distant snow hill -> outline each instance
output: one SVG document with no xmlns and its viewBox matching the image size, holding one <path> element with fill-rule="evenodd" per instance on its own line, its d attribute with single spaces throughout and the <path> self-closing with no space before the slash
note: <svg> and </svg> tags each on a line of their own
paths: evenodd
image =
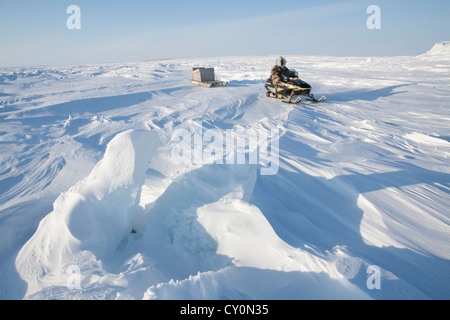
<svg viewBox="0 0 450 320">
<path fill-rule="evenodd" d="M 440 42 L 424 55 L 405 57 L 356 57 L 286 56 L 289 67 L 297 70 L 301 78 L 312 85 L 314 93 L 329 98 L 324 104 L 288 105 L 266 97 L 264 84 L 278 56 L 222 57 L 165 60 L 120 64 L 0 68 L 0 298 L 11 299 L 450 299 L 450 113 L 450 67 L 449 42 Z M 191 85 L 192 67 L 214 67 L 218 79 L 228 81 L 227 87 L 207 88 Z M 263 151 L 278 163 L 273 174 L 261 174 L 267 163 Z M 180 152 L 189 154 L 192 161 L 173 161 Z M 273 141 L 261 139 L 265 134 L 275 132 Z M 253 132 L 260 138 L 253 140 L 242 133 Z M 259 163 L 249 161 L 256 151 Z M 245 161 L 235 165 L 238 156 Z M 245 142 L 239 149 L 236 141 Z"/>
<path fill-rule="evenodd" d="M 440 59 L 445 60 L 450 60 L 450 41 L 444 41 L 442 42 L 436 43 L 428 52 L 422 55 L 419 56 L 421 57 L 431 57 Z"/>
</svg>

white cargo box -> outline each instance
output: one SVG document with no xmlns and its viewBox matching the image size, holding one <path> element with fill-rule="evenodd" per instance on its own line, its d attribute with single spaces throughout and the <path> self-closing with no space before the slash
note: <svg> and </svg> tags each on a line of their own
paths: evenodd
<svg viewBox="0 0 450 320">
<path fill-rule="evenodd" d="M 206 87 L 219 86 L 223 86 L 227 85 L 227 81 L 216 81 L 215 79 L 215 75 L 214 68 L 210 68 L 198 67 L 197 68 L 193 68 L 192 74 L 193 76 L 192 83 L 198 85 L 204 86 Z"/>
</svg>

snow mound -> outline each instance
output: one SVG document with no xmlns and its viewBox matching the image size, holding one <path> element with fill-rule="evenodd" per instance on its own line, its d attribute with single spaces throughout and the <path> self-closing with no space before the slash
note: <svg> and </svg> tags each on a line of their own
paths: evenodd
<svg viewBox="0 0 450 320">
<path fill-rule="evenodd" d="M 371 298 L 347 281 L 333 279 L 327 273 L 291 272 L 282 272 L 277 270 L 230 266 L 215 272 L 204 272 L 180 281 L 174 281 L 150 287 L 145 293 L 143 300 L 161 300 L 174 299 L 183 300 L 187 297 L 197 300 L 247 300 L 251 299 L 266 300 L 333 299 L 366 300 Z M 321 291 L 322 286 L 328 288 Z"/>
<path fill-rule="evenodd" d="M 450 41 L 443 41 L 435 44 L 429 51 L 422 55 L 420 55 L 420 57 L 424 57 L 437 58 L 444 60 L 450 60 Z"/>
<path fill-rule="evenodd" d="M 117 245 L 125 234 L 129 234 L 132 229 L 131 224 L 133 213 L 139 203 L 140 190 L 145 181 L 145 175 L 149 162 L 155 155 L 159 146 L 159 139 L 157 134 L 147 131 L 134 131 L 130 130 L 119 134 L 108 144 L 104 157 L 95 167 L 89 176 L 58 197 L 54 204 L 54 209 L 40 224 L 35 234 L 26 244 L 17 256 L 16 263 L 17 270 L 20 275 L 28 284 L 27 296 L 49 286 L 66 286 L 65 282 L 61 283 L 61 275 L 66 275 L 71 266 L 92 266 L 98 264 L 96 259 L 104 259 L 117 249 Z"/>
<path fill-rule="evenodd" d="M 266 218 L 256 206 L 251 206 L 242 201 L 234 199 L 224 199 L 216 203 L 204 206 L 198 210 L 199 221 L 215 239 L 219 245 L 217 253 L 225 255 L 234 259 L 235 265 L 241 266 L 290 272 L 295 271 L 320 273 L 324 270 L 335 278 L 340 278 L 340 274 L 330 265 L 305 251 L 290 246 L 279 238 Z M 249 230 L 254 231 L 249 234 Z"/>
</svg>

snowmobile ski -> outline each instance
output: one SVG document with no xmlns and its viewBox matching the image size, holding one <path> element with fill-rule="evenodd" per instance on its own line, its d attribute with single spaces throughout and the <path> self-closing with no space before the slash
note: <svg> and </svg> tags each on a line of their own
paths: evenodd
<svg viewBox="0 0 450 320">
<path fill-rule="evenodd" d="M 268 97 L 274 98 L 282 100 L 283 103 L 292 104 L 298 104 L 302 102 L 302 100 L 301 96 L 296 96 L 286 97 L 282 95 L 274 93 L 268 91 L 266 94 L 267 98 Z"/>
<path fill-rule="evenodd" d="M 322 96 L 321 98 L 317 99 L 316 100 L 313 96 L 309 99 L 305 99 L 304 101 L 312 103 L 318 103 L 326 101 L 327 97 L 326 99 L 326 96 Z"/>
<path fill-rule="evenodd" d="M 312 94 L 311 94 L 307 96 L 309 98 L 305 99 L 302 99 L 302 96 L 297 96 L 295 95 L 290 97 L 286 97 L 282 95 L 278 94 L 275 94 L 271 92 L 267 92 L 266 95 L 268 97 L 280 99 L 283 103 L 290 104 L 299 104 L 303 102 L 312 103 L 320 103 L 326 101 L 326 96 L 322 96 L 321 98 L 317 99 L 316 100 Z"/>
<path fill-rule="evenodd" d="M 299 96 L 295 96 L 291 97 L 291 98 L 287 100 L 283 100 L 282 102 L 284 103 L 291 104 L 298 104 L 302 102 L 302 98 Z"/>
</svg>

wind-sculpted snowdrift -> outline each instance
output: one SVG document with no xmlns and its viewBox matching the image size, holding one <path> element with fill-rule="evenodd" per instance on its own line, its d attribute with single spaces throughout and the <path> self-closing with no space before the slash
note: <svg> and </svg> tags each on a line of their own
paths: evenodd
<svg viewBox="0 0 450 320">
<path fill-rule="evenodd" d="M 17 271 L 28 285 L 26 298 L 85 298 L 88 291 L 90 297 L 107 298 L 144 298 L 149 299 L 182 298 L 272 298 L 289 297 L 282 287 L 289 287 L 292 274 L 302 289 L 290 298 L 310 297 L 346 298 L 368 298 L 365 294 L 342 277 L 333 263 L 298 248 L 293 248 L 279 238 L 259 209 L 248 202 L 253 192 L 257 176 L 257 165 L 206 165 L 175 180 L 149 208 L 139 206 L 141 189 L 144 182 L 149 161 L 155 156 L 159 142 L 157 134 L 146 131 L 128 131 L 118 135 L 108 144 L 104 157 L 87 177 L 57 198 L 53 211 L 40 224 L 35 234 L 21 250 L 16 260 Z M 328 288 L 326 293 L 314 292 L 317 281 Z M 199 285 L 205 289 L 198 291 L 189 287 Z"/>
<path fill-rule="evenodd" d="M 149 162 L 156 153 L 158 148 L 159 140 L 157 134 L 146 131 L 127 131 L 116 136 L 108 145 L 104 157 L 93 170 L 90 175 L 66 192 L 60 195 L 54 204 L 54 210 L 40 224 L 35 234 L 21 250 L 16 260 L 17 270 L 20 275 L 28 284 L 27 296 L 49 286 L 67 286 L 67 273 L 71 266 L 76 266 L 84 272 L 84 267 L 93 267 L 103 259 L 110 257 L 114 253 L 121 238 L 132 231 L 131 223 L 133 214 L 139 203 L 140 190 L 145 180 L 145 175 Z"/>
</svg>

